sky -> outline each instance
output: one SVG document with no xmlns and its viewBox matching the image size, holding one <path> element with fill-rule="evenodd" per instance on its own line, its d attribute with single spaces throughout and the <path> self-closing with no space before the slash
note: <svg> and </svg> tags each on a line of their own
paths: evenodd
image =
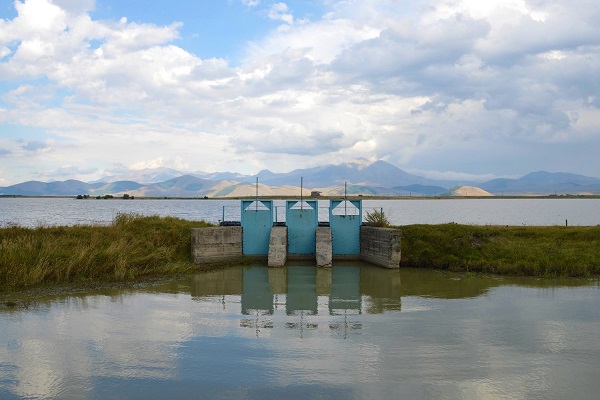
<svg viewBox="0 0 600 400">
<path fill-rule="evenodd" d="M 246 0 L 0 0 L 0 187 L 30 180 L 50 181 L 76 179 L 88 182 L 144 168 L 168 167 L 183 171 L 256 173 L 263 169 L 279 172 L 345 162 L 357 158 L 386 161 L 406 171 L 432 178 L 486 180 L 498 177 L 518 177 L 534 171 L 569 172 L 600 177 L 600 10 L 596 0 L 299 0 L 290 1 Z"/>
</svg>

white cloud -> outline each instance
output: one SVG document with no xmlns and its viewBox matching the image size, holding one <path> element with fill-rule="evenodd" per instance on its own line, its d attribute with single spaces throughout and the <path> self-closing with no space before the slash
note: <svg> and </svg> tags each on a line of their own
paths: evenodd
<svg viewBox="0 0 600 400">
<path fill-rule="evenodd" d="M 12 51 L 7 47 L 0 47 L 0 59 L 1 59 L 9 55 Z"/>
<path fill-rule="evenodd" d="M 260 0 L 241 0 L 242 4 L 248 7 L 255 7 L 259 5 L 260 4 Z"/>
<path fill-rule="evenodd" d="M 47 33 L 51 34 L 57 32 L 63 31 L 66 27 L 66 15 L 65 11 L 48 0 L 29 0 L 24 2 L 16 1 L 15 6 L 19 15 L 14 22 L 15 27 L 15 31 L 19 34 L 19 38 L 36 36 L 43 33 Z"/>
<path fill-rule="evenodd" d="M 504 162 L 500 149 L 525 154 L 538 146 L 569 144 L 582 151 L 599 139 L 599 84 L 595 72 L 600 66 L 600 14 L 589 0 L 527 2 L 523 0 L 484 2 L 450 0 L 439 2 L 376 0 L 327 1 L 328 12 L 313 21 L 295 19 L 286 2 L 272 3 L 263 10 L 268 17 L 287 23 L 284 29 L 276 29 L 248 44 L 242 63 L 234 68 L 225 59 L 204 59 L 177 45 L 182 25 L 177 22 L 164 26 L 122 21 L 93 20 L 94 2 L 27 0 L 16 3 L 18 16 L 11 20 L 0 20 L 0 74 L 12 87 L 0 96 L 1 122 L 47 131 L 53 138 L 51 154 L 36 152 L 37 162 L 47 164 L 49 172 L 92 158 L 98 174 L 116 164 L 144 166 L 161 162 L 198 169 L 254 171 L 263 167 L 278 170 L 312 166 L 320 163 L 343 162 L 352 157 L 383 158 L 402 167 L 430 171 L 447 169 L 478 177 L 484 167 L 475 163 L 488 161 L 497 175 L 516 172 Z M 11 171 L 17 158 L 25 163 L 23 147 L 3 144 L 12 153 L 2 159 L 0 167 Z M 575 156 L 572 167 L 591 171 L 600 169 L 597 159 L 578 160 Z M 541 155 L 527 158 L 541 169 L 548 168 L 549 159 Z M 23 143 L 46 143 L 48 139 L 23 135 Z M 264 8 L 256 1 L 245 0 L 245 6 Z"/>
<path fill-rule="evenodd" d="M 84 181 L 89 179 L 94 174 L 98 172 L 97 168 L 93 167 L 80 166 L 74 165 L 64 165 L 54 170 L 45 172 L 39 178 L 51 180 L 56 179 L 75 179 Z"/>
<path fill-rule="evenodd" d="M 269 19 L 282 21 L 290 25 L 294 24 L 294 18 L 289 9 L 287 5 L 284 3 L 279 2 L 274 4 L 269 11 L 268 15 Z"/>
<path fill-rule="evenodd" d="M 52 0 L 53 3 L 57 5 L 64 10 L 71 14 L 77 15 L 92 11 L 95 9 L 96 0 Z"/>
<path fill-rule="evenodd" d="M 180 170 L 186 170 L 190 168 L 189 164 L 183 161 L 182 157 L 177 157 L 174 159 L 167 157 L 162 157 L 162 156 L 151 160 L 141 161 L 135 163 L 130 165 L 130 169 L 135 170 L 151 169 L 163 167 L 169 167 Z"/>
<path fill-rule="evenodd" d="M 328 64 L 341 52 L 353 44 L 377 37 L 380 31 L 378 28 L 363 24 L 347 19 L 329 19 L 324 20 L 309 24 L 298 25 L 286 30 L 280 30 L 268 36 L 264 40 L 250 44 L 246 62 L 248 64 L 259 62 L 262 58 L 281 54 L 295 50 L 303 50 L 308 58 L 318 63 Z"/>
</svg>

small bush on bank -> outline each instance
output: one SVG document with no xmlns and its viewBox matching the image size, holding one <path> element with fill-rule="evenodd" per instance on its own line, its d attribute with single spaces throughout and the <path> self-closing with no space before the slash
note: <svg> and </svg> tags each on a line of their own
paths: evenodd
<svg viewBox="0 0 600 400">
<path fill-rule="evenodd" d="M 389 227 L 390 223 L 383 209 L 378 210 L 374 208 L 372 212 L 366 211 L 365 221 L 368 225 L 376 227 Z"/>
</svg>

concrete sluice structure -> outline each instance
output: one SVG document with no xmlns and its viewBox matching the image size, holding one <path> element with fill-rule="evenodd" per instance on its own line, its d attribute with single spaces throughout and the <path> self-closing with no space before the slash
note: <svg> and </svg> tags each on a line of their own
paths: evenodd
<svg viewBox="0 0 600 400">
<path fill-rule="evenodd" d="M 315 200 L 285 200 L 285 222 L 279 221 L 279 216 L 272 200 L 241 200 L 241 222 L 228 222 L 219 227 L 211 228 L 192 229 L 192 254 L 196 263 L 226 262 L 234 262 L 244 257 L 252 257 L 258 259 L 266 259 L 268 267 L 282 267 L 290 260 L 313 260 L 318 267 L 331 267 L 334 260 L 361 260 L 388 268 L 399 268 L 401 252 L 400 247 L 401 232 L 397 229 L 388 229 L 365 226 L 362 222 L 362 200 L 331 200 L 328 209 L 328 221 L 319 221 L 319 202 Z"/>
</svg>

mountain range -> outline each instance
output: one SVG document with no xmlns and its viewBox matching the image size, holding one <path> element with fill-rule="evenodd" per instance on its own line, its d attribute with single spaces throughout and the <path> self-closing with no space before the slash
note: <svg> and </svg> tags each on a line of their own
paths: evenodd
<svg viewBox="0 0 600 400">
<path fill-rule="evenodd" d="M 312 191 L 319 191 L 322 195 L 339 196 L 346 192 L 350 195 L 407 196 L 442 196 L 489 192 L 493 195 L 555 195 L 600 194 L 600 179 L 571 173 L 532 172 L 517 179 L 501 178 L 479 183 L 429 179 L 418 175 L 410 174 L 384 161 L 369 162 L 363 159 L 357 159 L 343 164 L 322 166 L 283 173 L 275 173 L 265 169 L 254 176 L 228 172 L 207 173 L 203 172 L 184 172 L 166 168 L 147 169 L 116 176 L 107 177 L 88 183 L 76 180 L 53 182 L 30 181 L 0 188 L 0 195 L 41 196 L 73 196 L 80 195 L 101 196 L 109 194 L 115 196 L 127 195 L 141 197 L 231 197 L 252 196 L 256 193 L 257 179 L 259 196 L 292 196 L 299 195 L 302 180 L 303 195 L 309 196 Z M 461 185 L 467 185 L 474 189 L 458 190 Z"/>
</svg>

